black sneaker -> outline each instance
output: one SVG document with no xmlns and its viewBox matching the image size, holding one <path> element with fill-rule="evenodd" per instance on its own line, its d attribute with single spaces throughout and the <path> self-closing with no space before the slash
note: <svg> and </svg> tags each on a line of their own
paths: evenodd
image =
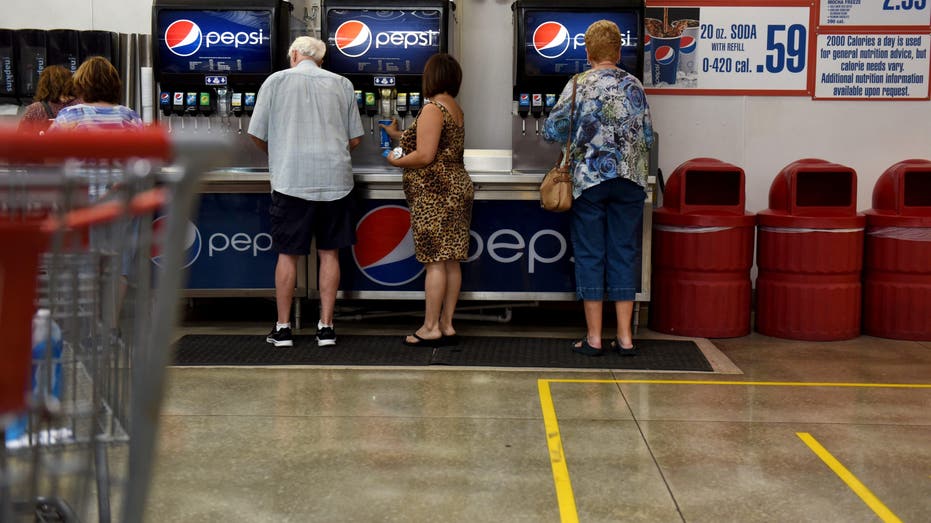
<svg viewBox="0 0 931 523">
<path fill-rule="evenodd" d="M 292 347 L 293 345 L 292 332 L 290 328 L 283 328 L 279 330 L 275 326 L 266 338 L 266 341 L 276 347 Z"/>
<path fill-rule="evenodd" d="M 323 327 L 317 329 L 316 335 L 316 339 L 318 347 L 331 346 L 336 345 L 336 336 L 335 331 L 333 327 Z"/>
</svg>

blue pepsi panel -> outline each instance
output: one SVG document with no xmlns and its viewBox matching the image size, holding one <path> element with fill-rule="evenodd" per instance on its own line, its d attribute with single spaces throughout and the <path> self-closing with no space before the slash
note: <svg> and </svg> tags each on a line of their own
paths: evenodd
<svg viewBox="0 0 931 523">
<path fill-rule="evenodd" d="M 507 201 L 477 200 L 473 206 L 469 258 L 461 264 L 463 277 L 462 290 L 466 292 L 574 292 L 574 270 L 569 233 L 569 215 L 543 211 L 536 200 L 511 200 Z M 416 260 L 408 210 L 404 200 L 365 200 L 363 204 L 363 214 L 356 225 L 357 243 L 353 248 L 341 250 L 341 289 L 347 291 L 424 291 L 424 267 Z"/>
<path fill-rule="evenodd" d="M 160 10 L 157 16 L 157 30 L 159 65 L 162 73 L 250 73 L 267 74 L 272 73 L 271 10 Z"/>
<path fill-rule="evenodd" d="M 204 193 L 201 197 L 197 219 L 189 224 L 185 250 L 184 264 L 188 266 L 189 278 L 186 288 L 193 289 L 274 289 L 274 273 L 278 255 L 271 249 L 269 208 L 271 204 L 270 194 L 224 194 Z M 157 265 L 159 260 L 156 252 L 153 261 Z"/>
<path fill-rule="evenodd" d="M 586 70 L 588 67 L 584 43 L 584 32 L 594 22 L 600 20 L 608 20 L 618 24 L 622 37 L 621 66 L 629 72 L 637 71 L 638 56 L 637 55 L 640 23 L 638 13 L 634 11 L 620 12 L 571 12 L 527 10 L 524 19 L 525 48 L 524 72 L 527 76 L 570 75 Z"/>
<path fill-rule="evenodd" d="M 434 54 L 440 52 L 441 11 L 437 9 L 414 10 L 332 9 L 327 12 L 327 57 L 330 70 L 339 74 L 379 73 L 396 74 L 421 74 L 427 60 Z"/>
</svg>

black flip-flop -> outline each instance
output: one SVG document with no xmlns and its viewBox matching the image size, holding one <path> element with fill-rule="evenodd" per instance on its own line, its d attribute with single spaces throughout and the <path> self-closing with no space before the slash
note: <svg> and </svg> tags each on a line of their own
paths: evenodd
<svg viewBox="0 0 931 523">
<path fill-rule="evenodd" d="M 423 338 L 415 333 L 409 334 L 419 341 L 413 342 L 408 341 L 406 336 L 402 339 L 402 343 L 407 346 L 416 347 L 421 346 L 434 348 L 442 346 L 442 338 L 433 339 L 429 339 Z"/>
<path fill-rule="evenodd" d="M 610 345 L 611 349 L 615 351 L 622 356 L 635 356 L 639 354 L 639 350 L 636 345 L 633 345 L 629 348 L 622 348 L 620 342 L 616 339 L 611 341 Z"/>
<path fill-rule="evenodd" d="M 582 339 L 577 341 L 572 344 L 572 351 L 576 353 L 584 355 L 594 357 L 601 356 L 606 352 L 602 349 L 595 348 L 588 344 L 587 339 Z M 581 343 L 577 348 L 575 344 L 581 342 Z"/>
<path fill-rule="evenodd" d="M 438 346 L 457 346 L 460 340 L 458 334 L 451 335 L 442 335 L 439 341 L 442 343 Z"/>
</svg>

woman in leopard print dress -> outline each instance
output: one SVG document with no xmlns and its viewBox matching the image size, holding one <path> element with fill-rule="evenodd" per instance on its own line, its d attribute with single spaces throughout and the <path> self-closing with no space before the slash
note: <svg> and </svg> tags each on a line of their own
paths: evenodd
<svg viewBox="0 0 931 523">
<path fill-rule="evenodd" d="M 398 131 L 396 122 L 386 129 L 392 137 L 398 138 L 405 155 L 398 159 L 388 158 L 392 165 L 403 168 L 403 187 L 411 213 L 411 223 L 417 260 L 424 264 L 426 269 L 425 296 L 425 316 L 423 325 L 402 341 L 407 345 L 443 346 L 455 344 L 458 340 L 452 321 L 461 285 L 460 262 L 468 257 L 469 232 L 474 191 L 472 182 L 463 165 L 464 132 L 463 113 L 454 97 L 458 94 L 462 76 L 460 65 L 449 54 L 436 54 L 426 62 L 423 77 L 423 97 L 429 98 L 418 118 L 403 134 Z"/>
</svg>

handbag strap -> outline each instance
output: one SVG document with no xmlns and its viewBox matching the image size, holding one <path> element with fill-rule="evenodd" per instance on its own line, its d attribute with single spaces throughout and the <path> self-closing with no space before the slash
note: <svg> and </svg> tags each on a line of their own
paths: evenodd
<svg viewBox="0 0 931 523">
<path fill-rule="evenodd" d="M 568 167 L 571 162 L 571 157 L 570 152 L 572 143 L 574 119 L 577 85 L 577 74 L 573 78 L 573 85 L 569 118 L 569 129 L 567 135 L 567 140 L 565 152 L 563 158 L 562 167 Z"/>
<path fill-rule="evenodd" d="M 46 101 L 42 101 L 41 103 L 49 119 L 54 119 L 55 115 L 48 102 Z"/>
</svg>

